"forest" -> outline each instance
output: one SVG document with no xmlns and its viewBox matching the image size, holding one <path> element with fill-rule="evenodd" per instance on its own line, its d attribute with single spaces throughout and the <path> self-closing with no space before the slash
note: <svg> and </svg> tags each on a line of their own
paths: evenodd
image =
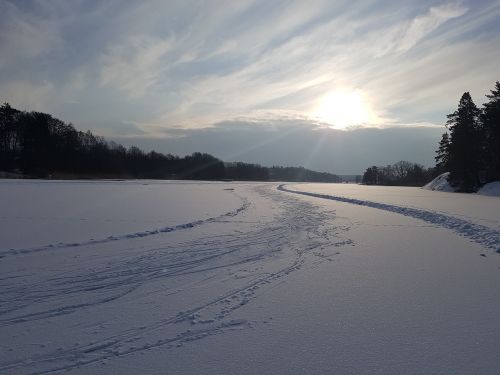
<svg viewBox="0 0 500 375">
<path fill-rule="evenodd" d="M 489 100 L 483 104 L 483 108 L 478 108 L 474 102 L 469 92 L 463 94 L 455 111 L 447 116 L 448 120 L 446 124 L 447 130 L 442 136 L 436 156 L 436 169 L 440 172 L 449 172 L 449 181 L 452 186 L 463 192 L 476 192 L 483 184 L 495 181 L 500 181 L 500 82 L 496 81 L 494 89 L 485 97 Z"/>
<path fill-rule="evenodd" d="M 385 185 L 389 186 L 393 185 L 402 186 L 422 186 L 434 178 L 437 172 L 435 168 L 426 168 L 419 164 L 406 161 L 400 161 L 392 165 L 382 166 L 374 166 L 367 168 L 363 175 L 362 183 L 368 185 Z"/>
<path fill-rule="evenodd" d="M 31 178 L 129 178 L 152 179 L 237 180 L 266 181 L 270 180 L 291 181 L 340 182 L 340 178 L 334 174 L 318 172 L 299 167 L 268 167 L 240 162 L 234 163 L 226 163 L 209 154 L 197 152 L 183 157 L 151 151 L 146 152 L 134 146 L 127 148 L 114 142 L 108 142 L 103 137 L 77 130 L 74 126 L 54 117 L 50 114 L 32 111 L 20 111 L 5 103 L 0 108 L 0 171 L 7 175 L 20 176 Z"/>
<path fill-rule="evenodd" d="M 491 93 L 486 95 L 487 101 L 481 108 L 477 107 L 468 91 L 463 94 L 455 111 L 447 116 L 446 127 L 447 131 L 443 134 L 436 153 L 436 164 L 434 168 L 426 168 L 421 165 L 402 161 L 386 167 L 371 166 L 364 172 L 363 179 L 364 184 L 422 186 L 433 178 L 445 172 L 449 172 L 448 182 L 459 192 L 475 192 L 484 184 L 495 181 L 500 181 L 500 82 L 497 81 Z"/>
</svg>

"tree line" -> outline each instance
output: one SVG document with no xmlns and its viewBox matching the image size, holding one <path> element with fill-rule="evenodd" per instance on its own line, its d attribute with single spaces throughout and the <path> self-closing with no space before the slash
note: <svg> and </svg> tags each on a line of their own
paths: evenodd
<svg viewBox="0 0 500 375">
<path fill-rule="evenodd" d="M 457 110 L 447 116 L 446 131 L 442 136 L 436 152 L 436 165 L 432 168 L 426 168 L 418 164 L 402 161 L 385 167 L 375 166 L 367 168 L 363 175 L 362 183 L 372 185 L 394 185 L 421 186 L 444 172 L 449 172 L 448 181 L 457 191 L 468 192 L 474 192 L 487 182 L 500 181 L 500 82 L 497 81 L 491 93 L 486 95 L 488 100 L 481 109 L 475 105 L 469 92 L 465 92 L 460 99 Z"/>
<path fill-rule="evenodd" d="M 486 95 L 488 100 L 481 109 L 476 106 L 469 92 L 465 92 L 460 99 L 457 110 L 447 116 L 448 120 L 446 124 L 447 130 L 443 135 L 438 148 L 436 158 L 436 169 L 440 172 L 449 172 L 448 181 L 454 187 L 463 192 L 473 192 L 486 183 L 494 181 L 500 181 L 500 82 L 497 81 L 491 93 Z"/>
<path fill-rule="evenodd" d="M 288 167 L 274 166 L 269 169 L 270 179 L 274 181 L 306 182 L 330 182 L 334 183 L 338 182 L 342 182 L 342 179 L 336 175 L 330 173 L 313 171 L 302 167 Z"/>
<path fill-rule="evenodd" d="M 5 103 L 0 108 L 0 171 L 19 173 L 25 176 L 44 178 L 51 176 L 55 178 L 129 178 L 219 180 L 223 179 L 264 181 L 271 180 L 340 182 L 340 178 L 336 175 L 311 171 L 304 168 L 284 167 L 267 168 L 256 164 L 240 163 L 226 163 L 209 154 L 197 152 L 184 157 L 159 153 L 154 151 L 146 152 L 134 146 L 127 148 L 114 142 L 108 142 L 102 137 L 94 135 L 90 131 L 84 132 L 76 130 L 74 126 L 45 113 L 20 111 Z"/>
<path fill-rule="evenodd" d="M 436 176 L 436 172 L 434 168 L 426 168 L 419 164 L 406 161 L 400 161 L 392 165 L 382 166 L 374 166 L 367 168 L 362 177 L 362 183 L 369 185 L 382 185 L 413 186 L 422 186 Z"/>
</svg>

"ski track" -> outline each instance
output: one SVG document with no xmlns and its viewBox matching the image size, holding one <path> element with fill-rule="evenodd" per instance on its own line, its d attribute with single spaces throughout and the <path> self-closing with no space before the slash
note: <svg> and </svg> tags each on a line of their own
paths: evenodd
<svg viewBox="0 0 500 375">
<path fill-rule="evenodd" d="M 205 221 L 221 228 L 212 232 L 218 234 L 206 236 L 194 233 L 190 241 L 173 243 L 165 237 L 163 244 L 153 246 L 140 242 L 142 246 L 135 256 L 128 256 L 102 262 L 99 266 L 80 270 L 67 274 L 64 270 L 35 281 L 30 280 L 28 275 L 19 276 L 20 280 L 7 277 L 0 281 L 0 300 L 6 308 L 0 310 L 0 328 L 33 323 L 39 320 L 58 319 L 69 314 L 84 312 L 125 297 L 133 298 L 134 292 L 155 282 L 189 275 L 194 285 L 203 283 L 220 270 L 229 271 L 237 282 L 227 284 L 226 289 L 212 295 L 205 301 L 166 317 L 133 327 L 129 326 L 93 341 L 54 349 L 42 354 L 34 354 L 27 360 L 0 361 L 0 372 L 27 373 L 50 373 L 69 370 L 101 361 L 162 347 L 172 350 L 191 341 L 234 330 L 248 328 L 257 323 L 234 317 L 238 309 L 254 300 L 261 289 L 265 290 L 306 264 L 312 267 L 338 254 L 335 248 L 352 245 L 352 241 L 343 237 L 349 226 L 333 226 L 335 214 L 332 210 L 323 210 L 313 204 L 278 192 L 272 186 L 259 186 L 254 189 L 259 195 L 277 205 L 272 222 L 245 221 L 238 216 L 252 213 L 248 201 L 236 211 Z M 174 288 L 168 294 L 184 293 L 183 288 Z M 247 225 L 234 231 L 233 225 L 243 222 Z M 103 242 L 87 241 L 84 246 L 94 246 Z M 124 239 L 149 236 L 150 232 L 143 236 L 121 236 Z M 83 299 L 87 302 L 71 303 L 67 301 Z M 72 246 L 60 244 L 60 248 Z M 47 251 L 55 247 L 45 247 Z M 185 228 L 194 228 L 196 224 Z"/>
<path fill-rule="evenodd" d="M 482 246 L 500 253 L 500 232 L 482 225 L 478 224 L 455 217 L 450 216 L 431 211 L 382 203 L 338 196 L 314 193 L 288 189 L 283 184 L 278 186 L 278 190 L 291 193 L 307 196 L 336 201 L 374 208 L 391 212 L 418 219 L 453 231 L 459 235 L 475 242 Z"/>
<path fill-rule="evenodd" d="M 114 235 L 99 239 L 90 239 L 85 241 L 50 244 L 38 247 L 34 247 L 22 249 L 12 249 L 0 251 L 0 259 L 6 256 L 11 255 L 27 254 L 35 252 L 57 249 L 62 249 L 70 247 L 78 247 L 92 245 L 102 244 L 114 241 L 146 237 L 163 233 L 167 233 L 196 227 L 205 224 L 220 221 L 237 215 L 248 208 L 250 204 L 246 199 L 239 197 L 242 201 L 242 205 L 235 210 L 222 214 L 218 216 L 200 220 L 196 220 L 191 222 L 177 225 L 170 227 L 165 227 L 161 228 L 120 235 Z"/>
</svg>

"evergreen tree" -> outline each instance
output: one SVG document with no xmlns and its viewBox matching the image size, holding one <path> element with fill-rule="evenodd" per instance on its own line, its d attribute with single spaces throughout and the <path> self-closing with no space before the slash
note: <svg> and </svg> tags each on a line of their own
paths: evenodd
<svg viewBox="0 0 500 375">
<path fill-rule="evenodd" d="M 494 181 L 500 181 L 500 82 L 497 81 L 493 90 L 491 90 L 491 94 L 485 96 L 490 100 L 482 106 L 484 107 L 481 117 L 484 133 L 485 142 L 484 143 L 484 154 L 486 165 L 486 178 L 487 182 Z"/>
<path fill-rule="evenodd" d="M 367 169 L 364 173 L 362 179 L 362 183 L 368 185 L 375 185 L 379 183 L 379 171 L 377 166 L 373 166 L 368 168 Z"/>
<path fill-rule="evenodd" d="M 447 132 L 442 135 L 442 139 L 439 143 L 439 147 L 435 154 L 437 154 L 435 158 L 436 164 L 436 169 L 439 174 L 446 172 L 448 168 L 449 156 L 449 147 L 450 143 L 449 136 Z"/>
<path fill-rule="evenodd" d="M 16 129 L 19 111 L 11 107 L 8 103 L 4 103 L 0 108 L 0 170 L 11 170 L 16 167 L 15 163 L 19 149 L 19 135 Z"/>
<path fill-rule="evenodd" d="M 470 192 L 474 191 L 480 186 L 479 173 L 482 167 L 481 158 L 482 150 L 481 143 L 481 132 L 479 120 L 480 110 L 477 108 L 468 92 L 465 92 L 461 98 L 457 110 L 448 116 L 447 126 L 450 132 L 448 169 L 450 173 L 449 181 L 452 186 L 457 187 L 459 191 Z"/>
</svg>

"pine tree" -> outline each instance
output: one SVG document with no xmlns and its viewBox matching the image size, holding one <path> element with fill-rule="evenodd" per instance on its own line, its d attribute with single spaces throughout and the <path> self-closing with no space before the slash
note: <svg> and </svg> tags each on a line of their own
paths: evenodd
<svg viewBox="0 0 500 375">
<path fill-rule="evenodd" d="M 480 184 L 479 177 L 479 173 L 482 168 L 481 157 L 482 152 L 481 141 L 481 131 L 479 119 L 480 111 L 474 103 L 469 93 L 467 92 L 462 95 L 459 103 L 458 108 L 454 113 L 448 115 L 447 126 L 450 132 L 448 169 L 450 173 L 449 181 L 453 186 L 457 187 L 459 191 L 470 192 L 477 190 Z"/>
<path fill-rule="evenodd" d="M 19 111 L 11 107 L 8 103 L 4 103 L 0 108 L 0 170 L 10 170 L 14 169 L 16 156 L 19 146 L 19 136 L 16 127 L 16 116 L 18 115 Z"/>
<path fill-rule="evenodd" d="M 442 139 L 439 143 L 439 147 L 435 154 L 437 154 L 435 158 L 436 164 L 436 169 L 439 174 L 447 172 L 448 168 L 449 156 L 449 147 L 450 143 L 449 136 L 447 132 L 442 135 Z"/>
<path fill-rule="evenodd" d="M 368 185 L 375 185 L 379 183 L 379 171 L 378 167 L 374 166 L 373 167 L 367 168 L 367 169 L 364 173 L 362 179 L 362 183 Z"/>
<path fill-rule="evenodd" d="M 491 90 L 491 94 L 485 96 L 490 100 L 482 106 L 484 107 L 481 117 L 484 133 L 485 142 L 484 143 L 484 152 L 486 167 L 486 176 L 487 182 L 494 181 L 500 181 L 500 82 L 497 81 L 493 90 Z"/>
</svg>

